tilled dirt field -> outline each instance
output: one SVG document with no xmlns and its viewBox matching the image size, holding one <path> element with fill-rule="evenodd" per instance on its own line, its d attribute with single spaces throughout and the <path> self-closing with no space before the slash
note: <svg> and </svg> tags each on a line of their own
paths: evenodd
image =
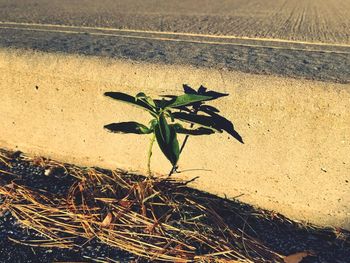
<svg viewBox="0 0 350 263">
<path fill-rule="evenodd" d="M 218 1 L 200 0 L 165 1 L 161 0 L 101 0 L 97 1 L 91 0 L 78 1 L 62 0 L 0 0 L 0 21 L 6 21 L 19 22 L 93 26 L 146 30 L 227 35 L 255 38 L 268 38 L 303 41 L 350 44 L 350 1 L 344 0 L 225 0 Z"/>
</svg>

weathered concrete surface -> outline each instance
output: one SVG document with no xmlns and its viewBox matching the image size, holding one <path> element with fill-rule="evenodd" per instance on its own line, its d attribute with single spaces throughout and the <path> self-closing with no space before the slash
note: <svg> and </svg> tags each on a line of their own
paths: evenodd
<svg viewBox="0 0 350 263">
<path fill-rule="evenodd" d="M 230 197 L 240 196 L 240 200 L 266 208 L 279 211 L 290 217 L 323 225 L 332 225 L 350 229 L 350 85 L 265 76 L 211 69 L 198 69 L 187 66 L 149 64 L 103 58 L 0 49 L 0 89 L 1 93 L 0 116 L 0 146 L 52 157 L 61 160 L 86 165 L 95 165 L 112 168 L 122 168 L 145 171 L 146 151 L 149 139 L 143 136 L 111 134 L 102 129 L 103 125 L 113 122 L 131 120 L 146 121 L 148 117 L 136 109 L 106 98 L 102 94 L 106 91 L 123 91 L 132 94 L 143 91 L 152 95 L 179 93 L 184 82 L 196 88 L 200 85 L 231 95 L 214 103 L 231 122 L 246 142 L 243 146 L 225 134 L 190 139 L 181 158 L 179 176 L 186 179 L 201 176 L 191 185 L 209 192 Z M 155 172 L 164 173 L 169 170 L 169 164 L 156 147 L 152 165 Z"/>
<path fill-rule="evenodd" d="M 158 31 L 183 32 L 209 34 L 230 35 L 244 37 L 284 39 L 331 43 L 345 43 L 350 44 L 350 1 L 344 0 L 224 0 L 217 1 L 207 0 L 110 0 L 82 0 L 78 1 L 66 0 L 0 0 L 0 21 L 39 23 L 44 23 L 99 27 L 109 27 L 123 29 L 137 29 Z"/>
</svg>

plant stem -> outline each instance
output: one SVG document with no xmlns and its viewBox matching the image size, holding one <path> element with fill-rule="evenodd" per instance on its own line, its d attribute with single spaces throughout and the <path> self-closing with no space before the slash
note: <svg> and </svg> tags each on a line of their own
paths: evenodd
<svg viewBox="0 0 350 263">
<path fill-rule="evenodd" d="M 180 148 L 179 154 L 180 156 L 186 144 L 188 139 L 189 139 L 189 135 L 186 135 L 186 136 Z M 176 170 L 177 164 L 177 163 L 173 166 L 172 167 L 168 175 L 169 178 Z M 191 125 L 191 129 L 193 126 L 194 125 Z"/>
<path fill-rule="evenodd" d="M 147 164 L 148 172 L 148 176 L 151 176 L 151 162 L 152 150 L 154 142 L 156 137 L 155 138 L 155 133 L 153 133 L 152 135 L 152 139 L 151 137 L 148 153 L 148 160 Z"/>
<path fill-rule="evenodd" d="M 187 134 L 185 137 L 185 138 L 180 148 L 179 154 L 180 156 L 182 152 L 190 136 L 190 135 Z M 169 178 L 176 170 L 177 164 L 177 163 L 171 168 L 171 169 L 168 175 Z M 192 112 L 193 114 L 197 114 L 198 113 L 198 109 L 194 109 Z M 190 128 L 193 128 L 194 124 L 192 123 L 191 122 Z"/>
</svg>

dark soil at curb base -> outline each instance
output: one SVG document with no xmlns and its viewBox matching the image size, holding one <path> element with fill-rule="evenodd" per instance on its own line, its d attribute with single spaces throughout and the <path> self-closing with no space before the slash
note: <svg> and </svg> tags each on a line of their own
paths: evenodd
<svg viewBox="0 0 350 263">
<path fill-rule="evenodd" d="M 344 230 L 320 228 L 291 221 L 281 215 L 271 212 L 254 208 L 249 205 L 226 199 L 219 198 L 190 188 L 189 193 L 213 199 L 217 202 L 216 210 L 226 221 L 229 226 L 242 229 L 245 234 L 258 238 L 266 246 L 272 250 L 281 254 L 286 255 L 307 251 L 311 251 L 316 255 L 304 258 L 301 262 L 306 263 L 316 262 L 345 263 L 350 263 L 350 233 Z M 34 262 L 96 262 L 91 259 L 104 260 L 110 258 L 117 262 L 127 262 L 136 261 L 137 257 L 125 252 L 110 247 L 95 240 L 88 241 L 77 251 L 53 248 L 29 247 L 15 243 L 10 239 L 19 240 L 32 240 L 39 235 L 35 232 L 21 227 L 8 211 L 0 214 L 0 262 Z M 76 179 L 68 174 L 61 172 L 46 177 L 44 168 L 32 164 L 16 152 L 10 162 L 12 169 L 0 163 L 0 170 L 16 174 L 16 183 L 37 189 L 42 189 L 52 193 L 65 194 Z M 14 177 L 0 171 L 0 185 L 8 184 Z M 0 205 L 2 201 L 0 197 Z"/>
</svg>

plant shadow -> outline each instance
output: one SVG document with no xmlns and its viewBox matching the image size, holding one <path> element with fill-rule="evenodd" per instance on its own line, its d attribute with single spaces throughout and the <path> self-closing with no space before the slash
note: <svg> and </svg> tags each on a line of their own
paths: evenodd
<svg viewBox="0 0 350 263">
<path fill-rule="evenodd" d="M 187 199 L 191 199 L 201 206 L 211 208 L 206 211 L 213 211 L 221 218 L 228 227 L 238 233 L 248 257 L 253 253 L 263 253 L 249 247 L 249 243 L 244 243 L 244 238 L 251 237 L 257 240 L 270 251 L 276 252 L 283 255 L 288 255 L 305 251 L 313 251 L 315 255 L 304 258 L 303 263 L 314 262 L 346 262 L 350 255 L 350 232 L 341 229 L 323 228 L 295 222 L 273 211 L 263 210 L 239 201 L 239 197 L 231 198 L 223 198 L 189 187 L 188 182 L 181 182 L 173 180 L 161 180 L 155 186 L 155 191 L 171 197 L 174 202 L 180 203 Z M 100 178 L 114 178 L 109 184 L 115 180 L 114 174 L 119 174 L 123 182 L 135 182 L 136 186 L 147 182 L 147 178 L 136 174 L 132 174 L 125 171 L 112 171 L 99 168 L 91 168 L 77 167 L 73 165 L 60 163 L 45 159 L 34 159 L 24 156 L 17 156 L 0 150 L 6 162 L 0 161 L 1 177 L 0 186 L 5 186 L 14 182 L 18 185 L 49 195 L 53 194 L 65 198 L 69 189 L 81 180 L 85 182 L 90 175 L 100 174 Z M 49 176 L 45 175 L 45 167 L 59 167 L 65 169 L 58 169 L 57 174 Z M 124 201 L 124 195 L 129 196 L 130 192 L 126 191 L 113 197 Z M 181 214 L 187 214 L 194 209 L 189 205 L 185 210 L 180 210 Z M 15 239 L 25 238 L 18 232 L 11 234 Z M 162 210 L 154 210 L 160 219 L 163 214 Z M 147 199 L 156 204 L 157 200 Z M 163 208 L 167 206 L 159 206 L 159 209 Z"/>
<path fill-rule="evenodd" d="M 205 104 L 205 102 L 198 102 L 191 104 L 192 108 L 186 107 L 177 107 L 181 111 L 174 113 L 174 116 L 185 121 L 197 120 L 197 122 L 201 122 L 206 126 L 210 126 L 221 132 L 225 131 L 226 132 L 238 141 L 243 144 L 244 142 L 242 136 L 236 131 L 232 122 L 226 118 L 220 115 L 220 110 L 215 107 Z M 208 101 L 217 99 L 223 97 L 230 96 L 226 93 L 222 93 L 208 89 L 202 85 L 196 90 L 192 88 L 187 84 L 183 84 L 183 90 L 185 94 L 199 95 L 213 97 Z M 204 130 L 194 135 L 207 135 L 208 133 Z M 170 95 L 165 95 L 163 97 L 169 98 L 173 98 L 176 96 Z"/>
</svg>

